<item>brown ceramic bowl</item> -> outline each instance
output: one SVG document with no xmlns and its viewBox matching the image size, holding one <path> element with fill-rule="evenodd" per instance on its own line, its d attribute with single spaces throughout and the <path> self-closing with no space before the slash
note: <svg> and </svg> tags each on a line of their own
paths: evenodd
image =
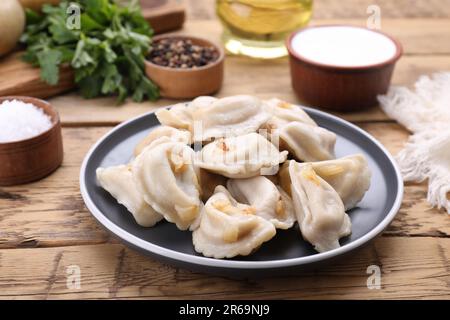
<svg viewBox="0 0 450 320">
<path fill-rule="evenodd" d="M 403 51 L 401 45 L 397 40 L 382 32 L 364 28 L 351 26 L 331 25 L 331 27 L 351 27 L 363 29 L 381 34 L 390 39 L 394 44 L 396 48 L 395 54 L 390 58 L 382 63 L 360 66 L 342 66 L 327 64 L 322 64 L 308 59 L 298 54 L 292 47 L 292 40 L 297 34 L 309 29 L 314 28 L 330 27 L 330 25 L 325 25 L 306 28 L 293 33 L 287 40 L 287 46 L 290 58 L 290 64 L 292 83 L 293 88 L 300 100 L 306 104 L 316 107 L 320 107 L 343 112 L 360 110 L 372 106 L 377 105 L 377 96 L 386 93 L 389 87 L 395 64 L 401 56 Z"/>
<path fill-rule="evenodd" d="M 194 44 L 206 47 L 213 46 L 219 53 L 219 58 L 214 62 L 206 66 L 200 67 L 193 69 L 184 69 L 163 67 L 146 60 L 145 64 L 147 76 L 160 88 L 160 92 L 163 97 L 177 99 L 189 99 L 204 95 L 209 95 L 218 91 L 221 87 L 223 82 L 224 68 L 224 51 L 218 46 L 207 40 L 195 37 L 176 35 L 163 35 L 156 37 L 152 40 L 156 41 L 167 38 L 188 39 Z"/>
<path fill-rule="evenodd" d="M 0 143 L 0 186 L 6 186 L 22 184 L 38 180 L 50 174 L 61 165 L 63 157 L 63 150 L 61 130 L 61 126 L 58 113 L 52 108 L 50 104 L 42 100 L 30 97 L 14 96 L 0 97 L 0 104 L 4 101 L 16 99 L 28 103 L 30 103 L 44 110 L 44 112 L 50 116 L 52 121 L 52 127 L 48 130 L 34 137 L 23 140 L 5 143 Z"/>
</svg>

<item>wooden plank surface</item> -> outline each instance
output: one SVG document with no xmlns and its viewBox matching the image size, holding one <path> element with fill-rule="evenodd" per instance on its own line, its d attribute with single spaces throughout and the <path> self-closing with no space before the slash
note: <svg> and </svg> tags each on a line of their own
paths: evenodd
<svg viewBox="0 0 450 320">
<path fill-rule="evenodd" d="M 342 261 L 335 262 L 329 267 L 313 272 L 304 272 L 294 276 L 276 277 L 267 277 L 263 279 L 235 280 L 214 276 L 208 276 L 164 265 L 149 258 L 120 244 L 113 244 L 34 249 L 16 249 L 0 250 L 1 271 L 0 276 L 0 298 L 47 299 L 72 299 L 77 298 L 90 299 L 131 298 L 186 299 L 357 299 L 398 299 L 413 298 L 446 299 L 450 298 L 450 276 L 449 263 L 450 239 L 427 238 L 383 237 L 376 240 L 368 246 Z M 378 265 L 381 269 L 381 290 L 368 290 L 367 285 L 368 275 L 366 271 L 369 265 Z M 69 289 L 67 285 L 68 266 L 80 268 L 80 289 Z"/>
<path fill-rule="evenodd" d="M 406 55 L 398 62 L 393 79 L 393 84 L 410 86 L 422 75 L 450 69 L 450 19 L 432 20 L 426 19 L 416 21 L 404 20 L 385 20 L 383 28 L 400 38 L 404 44 Z M 291 88 L 288 63 L 287 58 L 273 61 L 250 60 L 246 58 L 228 56 L 226 61 L 224 86 L 217 96 L 225 96 L 244 93 L 257 95 L 263 98 L 270 98 L 275 96 L 294 102 L 299 102 Z M 106 98 L 86 100 L 74 93 L 54 98 L 50 100 L 60 113 L 63 125 L 113 125 L 145 112 L 151 111 L 160 106 L 168 106 L 178 101 L 162 99 L 155 103 L 149 102 L 137 104 L 131 101 L 118 107 L 114 98 Z M 217 21 L 187 21 L 184 33 L 202 35 L 216 42 L 220 40 L 221 26 Z M 338 115 L 350 121 L 384 121 L 389 120 L 379 108 L 375 107 L 369 110 Z M 341 20 L 329 20 L 325 21 L 315 21 L 316 24 L 346 22 Z M 351 20 L 352 25 L 365 24 L 364 20 Z M 206 35 L 203 30 L 209 30 Z M 258 81 L 254 81 L 257 74 Z"/>
<path fill-rule="evenodd" d="M 450 38 L 450 19 L 439 19 L 419 18 L 417 19 L 382 19 L 381 30 L 399 39 L 403 45 L 406 55 L 421 54 L 450 54 L 450 43 L 443 41 Z M 205 37 L 216 42 L 220 42 L 222 27 L 218 20 L 215 18 L 210 20 L 191 20 L 186 23 L 184 29 L 175 33 L 186 33 Z M 309 25 L 346 24 L 358 26 L 366 26 L 368 21 L 364 18 L 348 19 L 333 19 L 312 19 Z M 209 30 L 206 34 L 204 30 Z"/>
<path fill-rule="evenodd" d="M 388 0 L 347 0 L 343 1 L 325 0 L 316 0 L 314 3 L 314 17 L 319 18 L 335 18 L 337 17 L 346 19 L 355 18 L 363 18 L 367 17 L 367 8 L 372 5 L 378 5 L 381 10 L 382 17 L 389 18 L 407 18 L 411 19 L 424 18 L 450 18 L 450 1 L 448 0 Z"/>
<path fill-rule="evenodd" d="M 69 91 L 74 88 L 73 80 L 74 76 L 73 72 L 69 67 L 65 66 L 60 68 L 60 77 L 59 84 L 55 86 L 49 85 L 41 79 L 40 69 L 36 68 L 22 60 L 23 51 L 19 51 L 0 59 L 0 73 L 2 76 L 0 79 L 0 96 L 9 96 L 13 95 L 20 96 L 30 96 L 40 98 L 45 98 L 63 93 Z"/>
<path fill-rule="evenodd" d="M 64 143 L 66 147 L 64 161 L 62 167 L 49 177 L 39 182 L 21 186 L 0 188 L 0 248 L 48 247 L 104 243 L 111 240 L 109 236 L 100 226 L 85 207 L 79 192 L 79 169 L 84 156 L 92 145 L 111 128 L 108 127 L 95 127 L 91 128 L 64 128 L 63 133 Z M 434 209 L 430 209 L 426 201 L 426 184 L 410 184 L 406 186 L 403 205 L 396 219 L 386 232 L 386 236 L 402 236 L 421 237 L 425 236 L 450 237 L 450 219 L 446 214 Z M 390 123 L 366 123 L 361 126 L 381 141 L 394 154 L 400 149 L 407 137 L 406 131 L 396 124 Z"/>
<path fill-rule="evenodd" d="M 288 66 L 284 61 L 263 62 L 259 61 L 249 61 L 244 58 L 233 58 L 226 61 L 226 68 L 224 86 L 217 96 L 225 96 L 239 94 L 252 94 L 264 98 L 278 97 L 292 102 L 301 103 L 291 89 Z M 87 100 L 74 93 L 50 99 L 51 103 L 58 109 L 63 125 L 73 126 L 114 125 L 144 113 L 152 111 L 159 107 L 168 106 L 180 101 L 162 99 L 156 102 L 135 103 L 131 101 L 119 107 L 114 98 L 103 98 Z M 450 56 L 430 56 L 418 56 L 404 57 L 398 64 L 393 80 L 394 84 L 412 85 L 422 74 L 430 74 L 439 70 L 450 69 Z M 377 107 L 362 111 L 350 113 L 334 113 L 347 120 L 356 122 L 371 121 L 387 121 L 391 120 Z M 254 81 L 255 71 L 260 79 L 271 79 L 266 81 Z M 237 73 L 239 77 L 230 76 Z"/>
<path fill-rule="evenodd" d="M 0 188 L 0 299 L 29 298 L 67 299 L 72 298 L 102 299 L 151 298 L 165 299 L 170 298 L 226 298 L 347 299 L 407 298 L 428 299 L 450 299 L 450 218 L 445 212 L 430 208 L 426 201 L 427 184 L 406 184 L 403 204 L 395 220 L 382 236 L 357 253 L 326 268 L 293 276 L 239 281 L 194 273 L 162 264 L 122 245 L 103 230 L 86 209 L 79 193 L 78 178 L 81 161 L 91 145 L 116 124 L 175 101 L 163 100 L 153 103 L 116 105 L 114 99 L 82 100 L 74 92 L 51 100 L 58 109 L 62 117 L 65 154 L 63 166 L 48 178 L 36 183 L 14 187 Z M 367 5 L 378 4 L 382 11 L 382 29 L 401 39 L 405 49 L 405 56 L 397 66 L 392 83 L 411 86 L 420 75 L 450 69 L 450 0 L 375 0 L 315 1 L 313 24 L 338 23 L 365 25 Z M 246 93 L 266 98 L 276 96 L 293 102 L 297 101 L 290 88 L 287 59 L 272 61 L 255 61 L 237 57 L 227 57 L 225 85 L 219 96 Z M 408 136 L 408 132 L 390 120 L 377 107 L 363 112 L 339 115 L 356 123 L 378 139 L 394 154 L 401 148 Z M 182 32 L 202 36 L 219 42 L 221 27 L 215 17 L 213 0 L 186 0 L 188 22 Z M 367 277 L 366 268 L 373 264 L 380 266 L 382 271 L 382 290 L 369 290 L 366 285 Z M 79 266 L 81 273 L 81 289 L 67 289 L 67 266 Z"/>
<path fill-rule="evenodd" d="M 40 69 L 22 61 L 23 50 L 0 58 L 0 73 L 2 76 L 0 79 L 0 96 L 9 96 L 13 95 L 20 96 L 31 96 L 39 98 L 47 98 L 67 92 L 75 87 L 74 80 L 74 73 L 68 65 L 60 68 L 60 79 L 57 85 L 49 85 L 41 80 Z M 146 5 L 142 15 L 153 25 L 157 27 L 154 28 L 155 33 L 161 33 L 181 28 L 185 19 L 185 11 L 184 6 L 174 0 L 167 1 L 151 0 L 141 2 Z"/>
<path fill-rule="evenodd" d="M 368 5 L 379 5 L 383 18 L 410 18 L 450 18 L 450 0 L 379 0 L 346 0 L 342 1 L 330 0 L 314 0 L 314 4 L 313 19 L 329 19 L 334 18 L 348 19 L 357 18 L 366 18 Z M 187 6 L 188 18 L 197 20 L 204 19 L 215 19 L 214 0 L 185 0 Z"/>
<path fill-rule="evenodd" d="M 140 0 L 142 11 L 144 17 L 151 25 L 153 29 L 156 34 L 170 31 L 178 29 L 182 27 L 185 20 L 185 7 L 180 1 L 174 0 Z"/>
</svg>

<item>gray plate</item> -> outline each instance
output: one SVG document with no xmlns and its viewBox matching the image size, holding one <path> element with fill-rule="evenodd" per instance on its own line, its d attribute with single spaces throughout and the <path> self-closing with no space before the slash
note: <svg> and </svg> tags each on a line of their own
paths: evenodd
<svg viewBox="0 0 450 320">
<path fill-rule="evenodd" d="M 220 260 L 204 257 L 196 253 L 192 245 L 191 232 L 178 230 L 173 224 L 162 222 L 151 228 L 140 227 L 129 212 L 97 184 L 95 171 L 99 167 L 107 167 L 127 163 L 132 157 L 134 146 L 153 128 L 160 125 L 153 113 L 143 115 L 119 125 L 96 143 L 88 153 L 82 165 L 80 175 L 80 187 L 85 204 L 94 216 L 104 227 L 129 245 L 162 261 L 197 271 L 236 276 L 270 275 L 293 272 L 326 263 L 353 251 L 367 243 L 382 232 L 394 218 L 401 204 L 403 193 L 403 185 L 399 171 L 391 156 L 380 143 L 364 131 L 352 124 L 329 114 L 305 107 L 306 112 L 321 126 L 337 133 L 336 156 L 340 157 L 357 153 L 365 154 L 372 172 L 371 186 L 359 206 L 349 212 L 352 223 L 352 235 L 340 240 L 342 247 L 325 253 L 316 253 L 310 245 L 302 240 L 297 226 L 290 230 L 277 232 L 275 237 L 250 256 L 227 260 Z"/>
</svg>

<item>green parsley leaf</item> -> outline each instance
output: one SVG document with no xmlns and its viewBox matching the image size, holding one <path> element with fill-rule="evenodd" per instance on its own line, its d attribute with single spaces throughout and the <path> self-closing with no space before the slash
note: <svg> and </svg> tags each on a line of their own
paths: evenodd
<svg viewBox="0 0 450 320">
<path fill-rule="evenodd" d="M 38 61 L 41 68 L 41 78 L 48 83 L 52 85 L 58 84 L 59 78 L 59 65 L 61 61 L 62 57 L 62 53 L 57 50 L 50 49 L 42 51 L 37 54 Z"/>
<path fill-rule="evenodd" d="M 142 101 L 146 99 L 155 100 L 159 98 L 159 91 L 156 85 L 146 77 L 144 59 L 150 48 L 153 31 L 142 15 L 137 1 L 99 0 L 79 0 L 75 2 L 67 0 L 62 0 L 59 5 L 44 5 L 42 14 L 37 13 L 27 10 L 27 26 L 26 31 L 21 38 L 21 42 L 27 45 L 27 50 L 22 59 L 41 68 L 41 78 L 49 84 L 57 84 L 59 80 L 59 67 L 63 64 L 69 64 L 75 70 L 75 81 L 84 97 L 89 98 L 105 95 L 117 95 L 118 101 L 123 102 L 129 95 L 136 101 Z M 74 12 L 68 8 L 74 3 L 78 4 L 81 10 L 80 21 L 80 30 L 72 30 L 67 24 L 67 12 Z"/>
</svg>

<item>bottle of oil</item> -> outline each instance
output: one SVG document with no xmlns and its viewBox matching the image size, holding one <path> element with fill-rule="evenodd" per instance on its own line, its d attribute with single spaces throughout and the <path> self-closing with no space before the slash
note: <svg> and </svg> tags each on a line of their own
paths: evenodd
<svg viewBox="0 0 450 320">
<path fill-rule="evenodd" d="M 306 25 L 311 19 L 313 0 L 216 0 L 216 6 L 217 14 L 221 21 L 224 27 L 223 39 L 226 49 L 233 54 L 239 54 L 257 58 L 264 58 L 268 59 L 281 57 L 287 55 L 287 51 L 284 44 L 286 37 L 293 31 Z"/>
</svg>

